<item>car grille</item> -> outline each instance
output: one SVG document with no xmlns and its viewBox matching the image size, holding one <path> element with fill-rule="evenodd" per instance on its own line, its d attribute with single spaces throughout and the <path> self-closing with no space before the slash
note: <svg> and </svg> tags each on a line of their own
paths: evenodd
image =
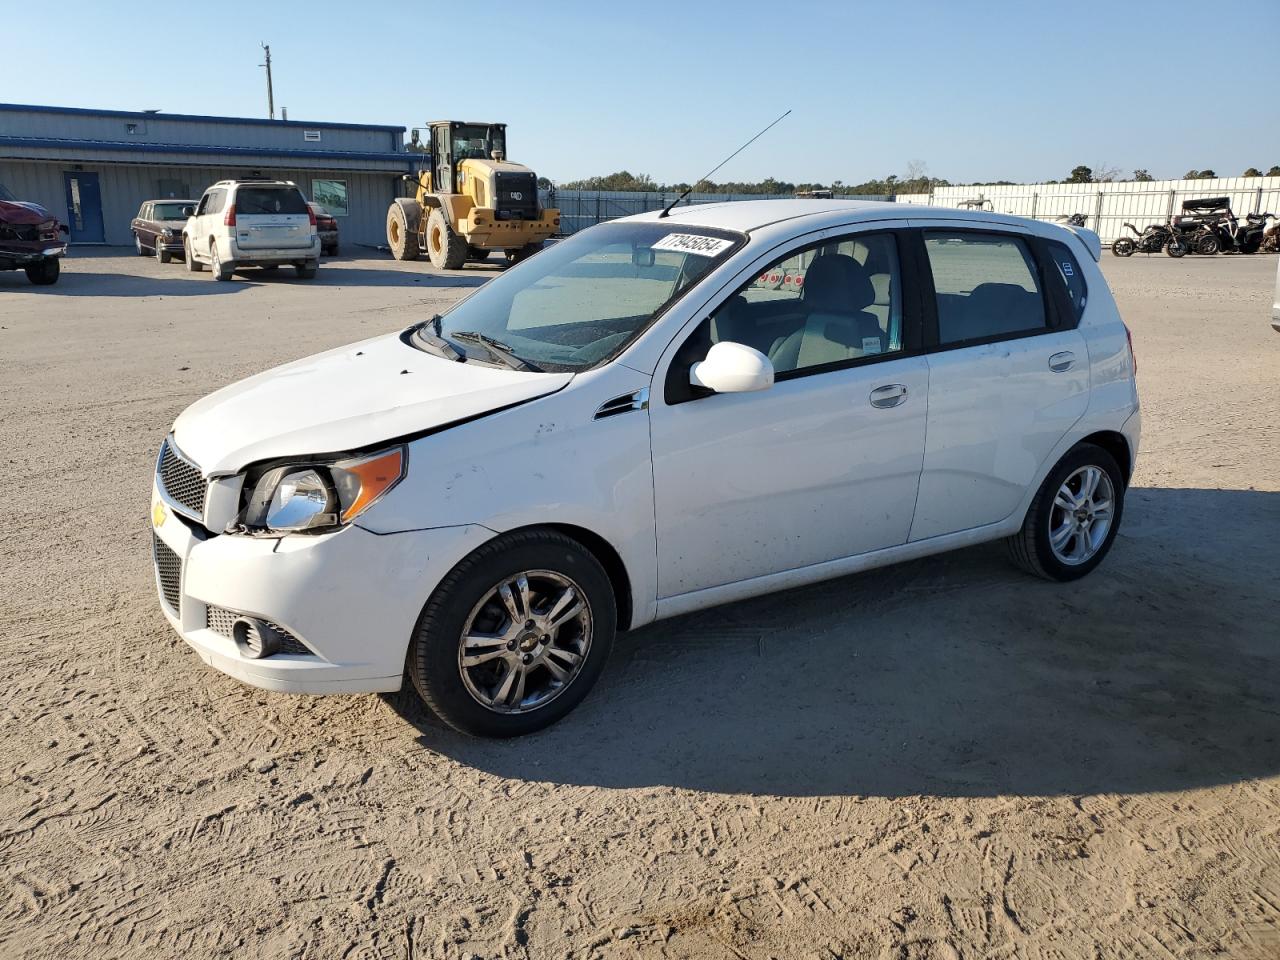
<svg viewBox="0 0 1280 960">
<path fill-rule="evenodd" d="M 208 629 L 230 639 L 232 635 L 232 625 L 240 615 L 236 612 L 208 604 L 206 608 L 206 625 Z M 286 630 L 277 624 L 267 621 L 268 625 L 280 634 L 281 640 L 279 652 L 291 654 L 312 655 L 312 651 Z"/>
<path fill-rule="evenodd" d="M 179 454 L 167 438 L 162 447 L 158 471 L 160 483 L 164 491 L 170 499 L 187 510 L 194 518 L 203 519 L 207 485 L 198 467 L 188 461 Z"/>
<path fill-rule="evenodd" d="M 37 241 L 40 237 L 39 225 L 0 224 L 0 240 L 31 242 Z"/>
<path fill-rule="evenodd" d="M 182 562 L 178 555 L 170 548 L 153 532 L 153 557 L 162 599 L 176 617 L 180 612 L 180 588 L 182 568 Z"/>
</svg>

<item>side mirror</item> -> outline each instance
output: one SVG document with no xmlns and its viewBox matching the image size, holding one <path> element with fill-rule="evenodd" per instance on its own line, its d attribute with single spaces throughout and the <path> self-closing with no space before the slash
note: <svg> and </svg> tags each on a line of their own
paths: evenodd
<svg viewBox="0 0 1280 960">
<path fill-rule="evenodd" d="M 195 214 L 195 207 L 188 205 L 181 207 L 181 212 L 183 216 L 188 217 L 193 217 Z"/>
<path fill-rule="evenodd" d="M 641 268 L 645 268 L 652 267 L 655 262 L 655 255 L 653 249 L 649 247 L 643 247 L 635 246 L 632 252 L 632 265 Z"/>
<path fill-rule="evenodd" d="M 749 346 L 731 341 L 723 341 L 713 345 L 708 352 L 705 360 L 693 364 L 690 371 L 690 383 L 720 393 L 752 392 L 770 388 L 774 384 L 775 372 L 771 362 L 763 353 Z"/>
</svg>

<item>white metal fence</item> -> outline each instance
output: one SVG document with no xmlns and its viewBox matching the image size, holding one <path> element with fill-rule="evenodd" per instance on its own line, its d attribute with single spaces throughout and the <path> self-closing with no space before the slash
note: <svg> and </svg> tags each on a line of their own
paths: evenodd
<svg viewBox="0 0 1280 960">
<path fill-rule="evenodd" d="M 1124 233 L 1123 223 L 1133 223 L 1140 232 L 1149 223 L 1163 223 L 1180 212 L 1183 201 L 1211 197 L 1228 197 L 1237 217 L 1249 213 L 1280 213 L 1280 177 L 1240 178 L 1073 184 L 980 185 L 938 188 L 931 194 L 897 195 L 897 202 L 957 208 L 967 203 L 982 202 L 988 210 L 1044 220 L 1054 220 L 1078 213 L 1085 214 L 1087 226 L 1099 234 L 1104 242 L 1110 242 Z"/>
</svg>

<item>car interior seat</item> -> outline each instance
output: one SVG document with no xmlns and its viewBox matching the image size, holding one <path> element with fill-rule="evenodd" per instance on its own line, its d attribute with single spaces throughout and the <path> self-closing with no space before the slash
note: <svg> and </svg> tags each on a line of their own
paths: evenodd
<svg viewBox="0 0 1280 960">
<path fill-rule="evenodd" d="M 842 254 L 824 254 L 812 262 L 805 275 L 802 301 L 808 311 L 803 327 L 784 339 L 770 351 L 770 358 L 779 372 L 880 353 L 886 349 L 886 336 L 875 314 L 866 309 L 874 304 L 877 295 L 867 270 L 850 256 Z"/>
</svg>

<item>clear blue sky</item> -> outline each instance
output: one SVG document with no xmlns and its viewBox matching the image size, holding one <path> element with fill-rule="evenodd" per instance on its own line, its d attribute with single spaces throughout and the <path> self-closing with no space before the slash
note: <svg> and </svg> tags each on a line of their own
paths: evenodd
<svg viewBox="0 0 1280 960">
<path fill-rule="evenodd" d="M 1280 37 L 1280 0 L 1192 2 L 864 2 L 756 3 L 485 0 L 478 4 L 316 0 L 215 4 L 85 0 L 22 3 L 6 0 L 2 7 L 5 46 L 27 51 L 0 59 L 0 99 L 11 102 L 243 116 L 267 115 L 259 40 L 272 44 L 277 103 L 294 119 L 418 125 L 435 117 L 508 121 L 511 156 L 560 182 L 625 169 L 667 181 L 694 180 L 787 107 L 794 114 L 717 175 L 717 179 L 857 182 L 904 171 L 913 159 L 950 181 L 1062 179 L 1075 164 L 1145 167 L 1159 179 L 1210 166 L 1222 176 L 1280 163 L 1280 111 L 1275 94 L 1275 43 Z"/>
</svg>

